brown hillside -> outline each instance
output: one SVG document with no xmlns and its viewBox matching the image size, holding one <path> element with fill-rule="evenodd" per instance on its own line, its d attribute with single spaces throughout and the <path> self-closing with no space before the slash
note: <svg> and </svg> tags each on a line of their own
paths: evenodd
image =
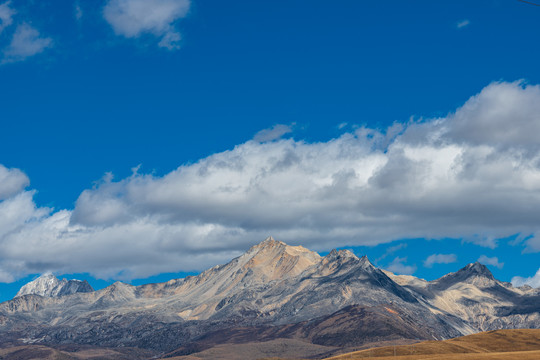
<svg viewBox="0 0 540 360">
<path fill-rule="evenodd" d="M 38 359 L 43 360 L 138 360 L 154 358 L 155 354 L 148 351 L 134 348 L 124 348 L 112 349 L 87 346 L 70 345 L 60 346 L 57 348 L 41 345 L 24 345 L 20 346 L 15 346 L 0 348 L 0 359 L 13 360 L 34 360 Z"/>
<path fill-rule="evenodd" d="M 466 336 L 444 341 L 427 341 L 412 345 L 380 347 L 336 356 L 328 359 L 339 360 L 360 359 L 374 357 L 382 359 L 388 358 L 397 359 L 433 359 L 442 360 L 467 359 L 540 359 L 540 329 L 525 329 L 521 330 L 497 330 Z"/>
</svg>

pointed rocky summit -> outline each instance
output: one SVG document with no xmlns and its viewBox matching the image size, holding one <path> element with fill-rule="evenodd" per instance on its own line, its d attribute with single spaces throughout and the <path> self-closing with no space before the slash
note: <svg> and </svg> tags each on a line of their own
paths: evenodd
<svg viewBox="0 0 540 360">
<path fill-rule="evenodd" d="M 454 285 L 454 284 L 463 283 L 473 284 L 479 286 L 492 286 L 494 281 L 496 281 L 489 269 L 484 265 L 478 262 L 476 262 L 467 265 L 456 272 L 450 273 L 434 281 L 433 283 L 436 288 L 448 288 Z"/>
<path fill-rule="evenodd" d="M 271 280 L 298 275 L 309 267 L 317 263 L 321 260 L 321 256 L 317 253 L 309 250 L 301 246 L 292 246 L 288 245 L 283 242 L 274 240 L 274 238 L 270 236 L 260 243 L 252 247 L 243 255 L 238 258 L 243 265 L 243 269 L 249 269 L 253 274 L 258 274 L 266 280 Z"/>
</svg>

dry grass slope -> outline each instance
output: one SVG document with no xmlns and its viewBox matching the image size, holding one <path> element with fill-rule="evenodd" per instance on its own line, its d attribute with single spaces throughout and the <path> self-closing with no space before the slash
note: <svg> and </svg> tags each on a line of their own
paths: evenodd
<svg viewBox="0 0 540 360">
<path fill-rule="evenodd" d="M 279 360 L 279 357 L 287 356 L 289 358 L 298 359 L 305 356 L 320 358 L 324 354 L 338 348 L 316 345 L 293 339 L 277 339 L 271 341 L 240 344 L 222 344 L 194 354 L 183 356 L 179 356 L 168 358 L 168 360 L 234 360 L 257 359 L 275 359 Z"/>
<path fill-rule="evenodd" d="M 127 348 L 118 351 L 113 349 L 72 346 L 67 346 L 57 349 L 41 345 L 24 345 L 20 346 L 15 346 L 0 348 L 0 359 L 19 360 L 34 360 L 38 359 L 43 360 L 129 360 L 149 359 L 153 356 L 150 352 L 143 350 Z"/>
<path fill-rule="evenodd" d="M 444 341 L 427 341 L 412 345 L 398 346 L 389 346 L 354 352 L 333 357 L 327 360 L 349 360 L 369 358 L 390 359 L 427 359 L 447 360 L 462 359 L 480 359 L 484 360 L 493 359 L 507 360 L 512 359 L 540 359 L 540 329 L 524 329 L 522 330 L 502 330 L 492 331 L 466 336 Z"/>
</svg>

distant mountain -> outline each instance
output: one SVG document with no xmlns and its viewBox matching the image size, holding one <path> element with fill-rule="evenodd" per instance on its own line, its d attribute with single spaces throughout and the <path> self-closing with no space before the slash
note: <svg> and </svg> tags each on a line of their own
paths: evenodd
<svg viewBox="0 0 540 360">
<path fill-rule="evenodd" d="M 497 281 L 485 266 L 476 263 L 431 282 L 409 276 L 396 275 L 375 268 L 365 256 L 359 258 L 348 250 L 333 251 L 323 257 L 301 246 L 291 246 L 269 238 L 224 265 L 216 266 L 198 275 L 161 283 L 133 286 L 118 282 L 102 290 L 90 292 L 73 291 L 68 295 L 57 289 L 61 282 L 46 276 L 26 285 L 19 294 L 26 294 L 0 304 L 0 339 L 16 344 L 21 342 L 54 345 L 74 344 L 104 347 L 137 347 L 161 354 L 188 355 L 226 344 L 242 344 L 283 340 L 282 355 L 286 356 L 291 340 L 303 342 L 306 355 L 331 353 L 341 348 L 351 348 L 389 341 L 411 342 L 426 339 L 445 339 L 491 329 L 508 328 L 540 328 L 540 295 L 536 289 L 516 287 Z"/>
<path fill-rule="evenodd" d="M 466 266 L 458 271 L 453 273 L 450 273 L 432 282 L 432 287 L 440 289 L 447 289 L 459 283 L 465 283 L 482 287 L 495 286 L 498 282 L 486 266 L 479 263 L 479 261 Z"/>
<path fill-rule="evenodd" d="M 68 295 L 80 292 L 85 293 L 95 291 L 86 280 L 82 281 L 78 280 L 70 280 L 64 279 L 60 280 L 51 274 L 45 274 L 28 283 L 22 287 L 16 295 L 18 297 L 31 294 L 47 297 L 54 297 Z"/>
<path fill-rule="evenodd" d="M 407 289 L 418 299 L 424 302 L 433 309 L 458 318 L 464 321 L 467 325 L 467 329 L 461 329 L 464 335 L 470 334 L 480 331 L 523 328 L 540 328 L 540 290 L 527 287 L 514 288 L 510 283 L 502 282 L 494 278 L 492 274 L 486 266 L 477 262 L 468 265 L 456 272 L 448 274 L 436 280 L 428 282 L 411 276 L 397 276 L 387 272 L 389 276 L 402 286 Z"/>
</svg>

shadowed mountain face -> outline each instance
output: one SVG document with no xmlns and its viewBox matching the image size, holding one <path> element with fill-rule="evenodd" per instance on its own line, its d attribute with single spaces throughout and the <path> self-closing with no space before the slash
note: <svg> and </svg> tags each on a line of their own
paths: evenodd
<svg viewBox="0 0 540 360">
<path fill-rule="evenodd" d="M 333 251 L 324 257 L 300 246 L 293 247 L 269 238 L 227 264 L 214 267 L 196 276 L 136 287 L 118 282 L 102 290 L 93 291 L 77 283 L 44 277 L 26 285 L 14 300 L 0 304 L 0 338 L 13 343 L 21 342 L 54 345 L 71 343 L 105 347 L 137 347 L 162 353 L 171 352 L 184 355 L 221 344 L 293 339 L 318 346 L 317 350 L 391 340 L 443 339 L 494 328 L 540 327 L 538 293 L 534 289 L 512 288 L 509 284 L 498 282 L 482 264 L 472 264 L 458 271 L 431 282 L 408 276 L 397 276 L 374 267 L 366 257 L 359 258 L 347 250 Z"/>
</svg>

